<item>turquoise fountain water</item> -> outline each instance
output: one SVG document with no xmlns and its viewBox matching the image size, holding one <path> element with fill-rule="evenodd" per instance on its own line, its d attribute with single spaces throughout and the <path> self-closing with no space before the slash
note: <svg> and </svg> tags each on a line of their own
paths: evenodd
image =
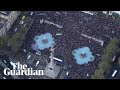
<svg viewBox="0 0 120 90">
<path fill-rule="evenodd" d="M 46 33 L 44 34 L 39 35 L 41 36 L 36 36 L 34 39 L 36 43 L 35 46 L 37 46 L 38 49 L 43 50 L 46 48 L 53 47 L 55 44 L 54 39 L 50 33 Z"/>
<path fill-rule="evenodd" d="M 80 48 L 73 50 L 73 52 L 72 53 L 76 61 L 76 63 L 82 65 L 80 64 L 85 64 L 89 62 L 89 61 L 93 61 L 94 60 L 94 56 L 92 55 L 92 51 L 91 53 L 89 47 L 82 47 L 84 48 Z"/>
</svg>

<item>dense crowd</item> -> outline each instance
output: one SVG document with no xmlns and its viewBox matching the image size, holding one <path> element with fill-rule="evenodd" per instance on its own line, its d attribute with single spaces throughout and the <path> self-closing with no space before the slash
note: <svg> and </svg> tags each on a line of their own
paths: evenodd
<svg viewBox="0 0 120 90">
<path fill-rule="evenodd" d="M 45 11 L 47 12 L 42 12 L 46 14 L 37 15 L 34 19 L 34 22 L 31 27 L 27 35 L 27 37 L 24 46 L 29 49 L 31 48 L 31 44 L 34 42 L 34 38 L 37 34 L 38 35 L 46 33 L 51 33 L 54 38 L 56 44 L 55 47 L 55 53 L 58 53 L 62 55 L 60 56 L 63 56 L 68 64 L 72 65 L 72 67 L 70 71 L 69 78 L 77 79 L 78 78 L 83 78 L 81 79 L 89 78 L 94 72 L 100 59 L 101 54 L 104 47 L 100 45 L 101 44 L 97 42 L 92 39 L 89 39 L 85 37 L 81 36 L 81 33 L 85 34 L 92 37 L 102 40 L 105 42 L 108 42 L 110 38 L 111 37 L 115 37 L 120 38 L 119 24 L 114 20 L 111 18 L 105 16 L 100 18 L 87 14 L 83 13 L 79 11 L 80 12 L 62 12 L 64 11 L 58 12 L 49 12 Z M 96 59 L 92 62 L 87 63 L 89 64 L 80 65 L 76 64 L 75 61 L 75 60 L 72 54 L 72 51 L 78 48 L 84 47 L 85 46 L 89 47 L 95 58 Z M 63 26 L 63 28 L 59 28 L 53 25 L 42 22 L 42 23 L 39 21 L 43 19 L 43 20 L 47 20 L 57 24 Z M 58 36 L 57 37 L 56 33 L 62 33 L 62 35 Z"/>
</svg>

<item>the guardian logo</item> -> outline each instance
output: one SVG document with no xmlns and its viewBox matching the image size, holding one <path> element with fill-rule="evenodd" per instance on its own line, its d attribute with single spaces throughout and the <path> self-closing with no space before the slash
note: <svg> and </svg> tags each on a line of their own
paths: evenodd
<svg viewBox="0 0 120 90">
<path fill-rule="evenodd" d="M 17 64 L 16 62 L 17 66 L 18 67 L 14 67 L 13 65 L 13 70 L 8 69 L 10 68 L 5 68 L 4 70 L 4 74 L 8 76 L 9 75 L 25 75 L 29 76 L 30 75 L 34 75 L 35 77 L 35 75 L 39 76 L 44 75 L 44 71 L 42 70 L 33 70 L 33 68 L 28 68 L 26 64 L 23 65 L 18 62 Z"/>
</svg>

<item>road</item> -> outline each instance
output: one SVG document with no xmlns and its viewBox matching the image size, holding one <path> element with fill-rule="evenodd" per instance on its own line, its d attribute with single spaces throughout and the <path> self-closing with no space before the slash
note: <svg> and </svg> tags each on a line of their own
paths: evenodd
<svg viewBox="0 0 120 90">
<path fill-rule="evenodd" d="M 19 24 L 22 19 L 23 15 L 24 16 L 32 18 L 34 17 L 34 15 L 32 16 L 30 15 L 30 11 L 27 11 L 23 13 L 21 10 L 21 13 L 17 19 L 14 23 L 11 28 L 8 32 L 9 35 L 12 35 L 21 30 L 21 25 Z M 15 33 L 15 30 L 14 32 L 15 28 L 19 28 L 18 29 Z"/>
</svg>

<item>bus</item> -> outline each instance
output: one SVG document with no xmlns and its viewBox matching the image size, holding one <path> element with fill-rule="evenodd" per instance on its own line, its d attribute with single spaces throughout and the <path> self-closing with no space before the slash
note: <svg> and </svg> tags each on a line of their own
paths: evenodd
<svg viewBox="0 0 120 90">
<path fill-rule="evenodd" d="M 24 21 L 22 19 L 19 24 L 24 24 Z"/>
<path fill-rule="evenodd" d="M 33 13 L 33 12 L 31 12 L 30 14 L 32 17 Z"/>
<path fill-rule="evenodd" d="M 24 17 L 23 15 L 22 20 L 25 19 L 25 15 Z"/>
<path fill-rule="evenodd" d="M 56 65 L 60 66 L 64 66 L 64 64 L 63 60 L 59 59 L 55 57 L 53 58 L 55 61 Z"/>
<path fill-rule="evenodd" d="M 31 55 L 28 55 L 27 60 L 31 58 Z"/>
<path fill-rule="evenodd" d="M 116 74 L 117 72 L 117 70 L 114 70 L 113 74 L 112 75 L 113 78 Z"/>
<path fill-rule="evenodd" d="M 116 58 L 116 56 L 114 56 L 112 60 L 112 62 L 114 62 Z"/>
<path fill-rule="evenodd" d="M 18 29 L 16 28 L 14 29 L 15 33 Z"/>
<path fill-rule="evenodd" d="M 52 58 L 60 62 L 64 61 L 55 57 Z"/>
<path fill-rule="evenodd" d="M 39 66 L 38 65 L 40 61 L 37 61 L 35 66 Z"/>
<path fill-rule="evenodd" d="M 56 33 L 57 37 L 58 36 L 62 35 L 62 33 Z"/>
<path fill-rule="evenodd" d="M 83 12 L 90 15 L 95 15 L 89 11 L 81 11 Z"/>
</svg>

